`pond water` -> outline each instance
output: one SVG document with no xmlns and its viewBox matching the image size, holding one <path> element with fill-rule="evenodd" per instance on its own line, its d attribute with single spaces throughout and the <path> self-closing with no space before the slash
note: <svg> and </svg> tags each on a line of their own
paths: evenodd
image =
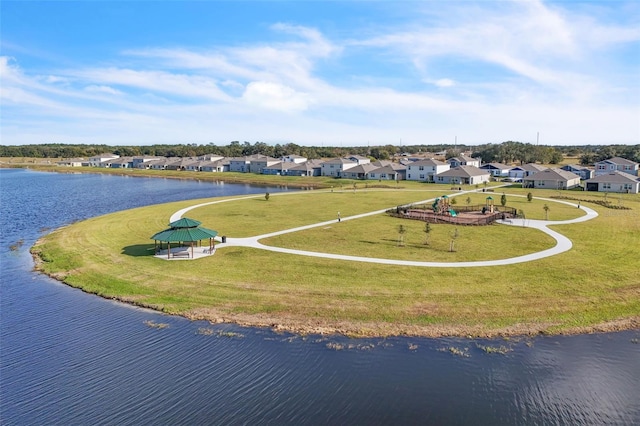
<svg viewBox="0 0 640 426">
<path fill-rule="evenodd" d="M 77 220 L 144 205 L 194 198 L 281 191 L 285 188 L 83 174 L 57 174 L 18 170 L 0 170 L 0 260 L 2 280 L 0 286 L 0 425 L 210 424 L 215 425 L 256 424 L 422 424 L 447 425 L 478 424 L 495 425 L 568 424 L 573 425 L 640 424 L 640 331 L 571 336 L 514 338 L 508 340 L 399 338 L 375 339 L 350 339 L 343 337 L 299 336 L 231 325 L 212 325 L 132 307 L 75 290 L 32 271 L 33 264 L 28 250 L 44 232 Z"/>
</svg>

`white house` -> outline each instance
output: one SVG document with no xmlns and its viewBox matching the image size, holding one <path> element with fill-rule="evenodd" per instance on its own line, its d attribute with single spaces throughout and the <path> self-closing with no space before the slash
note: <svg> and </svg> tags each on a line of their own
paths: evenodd
<svg viewBox="0 0 640 426">
<path fill-rule="evenodd" d="M 634 176 L 638 176 L 639 164 L 629 160 L 619 157 L 614 157 L 609 159 L 603 160 L 595 163 L 595 177 L 603 174 L 607 174 L 616 170 L 622 172 L 633 175 Z"/>
<path fill-rule="evenodd" d="M 342 172 L 354 167 L 358 166 L 358 163 L 352 160 L 344 158 L 334 158 L 326 161 L 321 164 L 321 176 L 340 177 Z"/>
<path fill-rule="evenodd" d="M 426 159 L 409 163 L 406 167 L 406 180 L 425 182 L 433 182 L 435 181 L 434 177 L 439 174 L 444 172 L 450 169 L 450 164 L 434 159 Z"/>
<path fill-rule="evenodd" d="M 294 155 L 286 155 L 288 156 L 284 156 L 279 159 L 283 162 L 292 162 L 297 164 L 301 164 L 307 162 L 307 158 L 302 156 Z"/>
<path fill-rule="evenodd" d="M 458 155 L 460 156 L 452 157 L 447 160 L 451 168 L 457 167 L 463 165 L 473 166 L 479 168 L 481 164 L 481 160 L 478 158 L 474 158 L 464 155 Z"/>
<path fill-rule="evenodd" d="M 622 193 L 630 193 L 637 194 L 640 190 L 640 178 L 633 177 L 629 174 L 616 170 L 610 173 L 597 176 L 586 181 L 586 190 L 589 191 L 607 192 Z"/>
<path fill-rule="evenodd" d="M 110 167 L 109 161 L 119 158 L 119 156 L 111 153 L 104 153 L 99 155 L 93 156 L 89 158 L 89 165 L 93 167 Z"/>
</svg>

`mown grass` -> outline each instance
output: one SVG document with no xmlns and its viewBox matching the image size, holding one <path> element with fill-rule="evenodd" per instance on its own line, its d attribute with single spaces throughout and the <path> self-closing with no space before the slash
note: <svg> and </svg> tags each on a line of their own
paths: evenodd
<svg viewBox="0 0 640 426">
<path fill-rule="evenodd" d="M 637 326 L 640 315 L 639 243 L 640 239 L 640 196 L 624 195 L 622 202 L 633 210 L 612 210 L 593 204 L 600 217 L 584 223 L 553 226 L 575 243 L 571 251 L 534 262 L 498 267 L 456 268 L 402 267 L 295 256 L 248 248 L 219 246 L 216 255 L 193 261 L 167 261 L 153 258 L 151 235 L 165 227 L 171 214 L 184 207 L 212 200 L 195 200 L 129 210 L 83 221 L 52 232 L 32 249 L 45 260 L 39 267 L 45 272 L 62 278 L 69 284 L 106 297 L 115 298 L 189 317 L 280 327 L 306 332 L 340 332 L 357 335 L 411 334 L 416 335 L 483 335 L 583 331 L 626 320 Z M 496 259 L 546 248 L 553 244 L 541 233 L 515 226 L 460 227 L 455 253 L 448 253 L 448 236 L 453 228 L 435 224 L 430 246 L 424 246 L 423 223 L 391 218 L 383 214 L 337 224 L 336 211 L 346 216 L 427 199 L 444 194 L 444 187 L 423 186 L 433 191 L 314 191 L 241 200 L 210 205 L 190 211 L 186 216 L 202 221 L 204 226 L 233 237 L 256 235 L 331 219 L 330 226 L 270 238 L 264 243 L 290 246 L 312 251 L 329 251 L 361 256 L 436 261 Z M 580 209 L 551 201 L 519 199 L 509 194 L 527 195 L 527 190 L 506 188 L 508 205 L 524 210 L 527 218 L 543 218 L 543 204 L 549 204 L 549 220 L 564 220 L 583 214 Z M 405 247 L 397 247 L 397 225 L 402 222 L 410 229 L 405 235 Z M 537 191 L 534 196 L 551 197 L 556 191 Z M 486 193 L 469 195 L 474 198 L 485 199 Z M 603 194 L 579 193 L 597 199 Z M 464 204 L 467 195 L 460 196 L 457 203 Z M 492 197 L 499 204 L 499 192 Z"/>
</svg>

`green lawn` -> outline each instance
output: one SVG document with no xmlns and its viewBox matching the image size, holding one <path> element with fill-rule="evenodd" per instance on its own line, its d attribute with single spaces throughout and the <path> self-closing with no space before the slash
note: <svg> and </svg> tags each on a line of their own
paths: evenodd
<svg viewBox="0 0 640 426">
<path fill-rule="evenodd" d="M 165 228 L 171 214 L 184 207 L 213 200 L 193 200 L 124 211 L 80 222 L 52 232 L 32 249 L 44 259 L 38 268 L 86 291 L 193 318 L 278 327 L 305 332 L 339 332 L 355 335 L 479 335 L 575 332 L 604 328 L 638 326 L 640 315 L 640 283 L 638 279 L 640 228 L 640 196 L 634 195 L 608 198 L 633 210 L 615 210 L 585 203 L 601 215 L 585 223 L 553 226 L 555 230 L 569 237 L 575 245 L 569 252 L 532 262 L 498 267 L 452 268 L 400 267 L 281 254 L 257 249 L 219 246 L 216 255 L 193 261 L 167 261 L 154 258 L 151 235 Z M 448 251 L 452 226 L 434 224 L 428 247 L 425 243 L 424 222 L 396 219 L 383 214 L 336 223 L 337 210 L 345 218 L 352 215 L 425 200 L 451 192 L 444 185 L 411 185 L 408 189 L 366 190 L 360 183 L 357 190 L 318 190 L 289 194 L 272 194 L 268 201 L 262 196 L 213 204 L 190 211 L 186 215 L 229 237 L 251 236 L 328 220 L 330 225 L 262 240 L 265 244 L 361 256 L 430 261 L 458 261 L 497 259 L 543 250 L 555 244 L 545 234 L 529 229 L 496 225 L 484 227 L 460 227 L 454 254 Z M 524 211 L 528 219 L 544 219 L 544 204 L 549 205 L 549 220 L 563 220 L 578 217 L 583 211 L 557 202 L 515 197 L 530 191 L 506 187 L 507 205 Z M 560 195 L 602 200 L 604 194 L 562 191 Z M 398 224 L 408 227 L 403 248 L 398 246 Z M 547 198 L 558 195 L 558 191 L 533 190 L 534 196 Z M 472 204 L 484 203 L 487 193 L 470 194 Z M 457 197 L 459 206 L 466 204 L 467 194 Z M 495 204 L 499 205 L 501 192 L 492 193 Z"/>
</svg>

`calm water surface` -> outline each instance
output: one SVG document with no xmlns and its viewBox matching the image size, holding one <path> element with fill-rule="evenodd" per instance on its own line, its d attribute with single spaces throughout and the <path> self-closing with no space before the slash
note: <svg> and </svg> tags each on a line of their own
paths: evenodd
<svg viewBox="0 0 640 426">
<path fill-rule="evenodd" d="M 277 188 L 96 175 L 74 175 L 41 173 L 24 170 L 0 170 L 0 259 L 1 263 L 0 308 L 0 424 L 5 425 L 159 425 L 314 424 L 529 425 L 640 425 L 640 331 L 564 337 L 544 337 L 503 340 L 432 339 L 417 338 L 363 339 L 279 334 L 267 330 L 194 322 L 106 300 L 68 287 L 32 271 L 33 265 L 28 250 L 43 232 L 85 218 L 134 207 L 177 200 L 283 190 Z M 508 348 L 507 354 L 486 354 L 483 346 Z M 145 326 L 145 320 L 169 325 L 162 329 Z"/>
</svg>

